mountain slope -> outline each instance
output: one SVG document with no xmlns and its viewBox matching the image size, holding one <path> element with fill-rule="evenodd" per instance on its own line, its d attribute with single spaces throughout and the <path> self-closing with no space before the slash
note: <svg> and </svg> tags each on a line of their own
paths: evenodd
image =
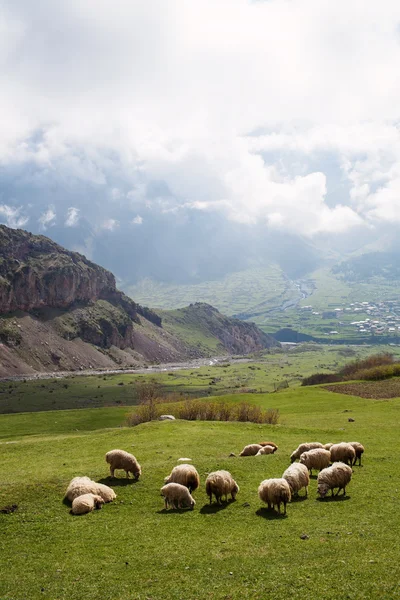
<svg viewBox="0 0 400 600">
<path fill-rule="evenodd" d="M 35 236 L 23 231 L 0 226 L 0 349 L 0 376 L 48 371 L 137 366 L 150 362 L 167 362 L 227 353 L 246 353 L 266 348 L 275 344 L 274 340 L 261 332 L 253 325 L 227 318 L 208 305 L 197 304 L 184 309 L 160 314 L 138 304 L 116 289 L 114 275 L 77 253 L 68 251 L 43 236 Z"/>
</svg>

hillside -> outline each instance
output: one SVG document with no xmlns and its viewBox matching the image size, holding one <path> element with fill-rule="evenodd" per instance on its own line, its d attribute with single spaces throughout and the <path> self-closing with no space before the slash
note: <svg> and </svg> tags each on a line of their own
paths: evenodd
<svg viewBox="0 0 400 600">
<path fill-rule="evenodd" d="M 115 279 L 111 273 L 77 253 L 68 251 L 44 236 L 36 236 L 27 232 L 0 226 L 0 376 L 31 374 L 38 371 L 48 371 L 139 366 L 149 362 L 167 362 L 228 353 L 247 353 L 274 345 L 274 340 L 259 331 L 255 326 L 228 319 L 209 306 L 205 311 L 199 303 L 190 308 L 191 320 L 186 319 L 186 312 L 170 315 L 164 312 L 165 326 L 160 315 L 154 311 L 138 304 L 116 288 Z M 195 321 L 196 325 L 195 336 L 189 330 Z"/>
</svg>

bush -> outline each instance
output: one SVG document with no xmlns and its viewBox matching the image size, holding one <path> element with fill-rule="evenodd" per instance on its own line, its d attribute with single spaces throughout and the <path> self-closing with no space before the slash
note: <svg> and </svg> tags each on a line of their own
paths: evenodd
<svg viewBox="0 0 400 600">
<path fill-rule="evenodd" d="M 312 375 L 303 379 L 301 385 L 303 386 L 307 386 L 328 383 L 333 383 L 337 382 L 342 381 L 342 377 L 340 375 L 333 373 L 316 373 Z"/>
<path fill-rule="evenodd" d="M 393 355 L 389 353 L 382 353 L 380 354 L 372 355 L 364 359 L 354 361 L 344 366 L 338 373 L 343 376 L 344 379 L 356 379 L 355 374 L 360 371 L 364 370 L 368 370 L 376 367 L 393 364 L 394 360 Z"/>
</svg>

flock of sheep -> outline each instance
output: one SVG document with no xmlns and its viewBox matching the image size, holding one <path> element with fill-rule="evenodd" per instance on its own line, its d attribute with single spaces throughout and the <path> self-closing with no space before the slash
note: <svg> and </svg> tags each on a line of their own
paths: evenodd
<svg viewBox="0 0 400 600">
<path fill-rule="evenodd" d="M 282 503 L 286 515 L 286 506 L 293 495 L 297 495 L 300 490 L 304 488 L 306 497 L 308 496 L 308 487 L 312 470 L 319 470 L 317 492 L 323 499 L 331 489 L 331 495 L 337 488 L 337 496 L 342 489 L 344 496 L 352 475 L 352 467 L 358 459 L 360 467 L 364 447 L 358 442 L 331 444 L 322 444 L 318 442 L 302 443 L 291 455 L 291 465 L 286 469 L 281 478 L 266 479 L 259 484 L 258 492 L 259 498 L 268 505 L 268 509 L 277 507 L 279 514 Z M 161 495 L 164 499 L 166 509 L 194 508 L 196 503 L 191 494 L 200 486 L 200 477 L 195 467 L 190 464 L 181 464 L 173 468 L 169 476 L 165 478 L 165 484 L 161 489 Z M 75 477 L 70 483 L 64 496 L 72 503 L 71 513 L 76 515 L 90 512 L 115 499 L 116 495 L 112 488 L 94 481 L 87 477 Z M 221 505 L 223 497 L 227 502 L 229 494 L 234 501 L 239 490 L 239 486 L 228 471 L 220 470 L 208 474 L 205 484 L 207 494 L 211 503 L 214 495 L 217 503 Z M 141 468 L 136 458 L 131 454 L 122 450 L 112 450 L 106 454 L 106 461 L 110 466 L 110 473 L 113 478 L 116 469 L 125 469 L 127 478 L 131 472 L 136 481 L 141 476 Z M 247 445 L 242 451 L 239 456 L 259 456 L 265 454 L 273 454 L 278 448 L 273 441 Z"/>
</svg>

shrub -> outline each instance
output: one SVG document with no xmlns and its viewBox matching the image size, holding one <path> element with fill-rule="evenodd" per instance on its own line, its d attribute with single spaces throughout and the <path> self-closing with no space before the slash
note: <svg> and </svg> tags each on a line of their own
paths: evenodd
<svg viewBox="0 0 400 600">
<path fill-rule="evenodd" d="M 303 379 L 301 385 L 303 386 L 307 386 L 328 383 L 333 383 L 341 381 L 342 379 L 339 374 L 331 373 L 316 373 L 312 375 Z"/>
<path fill-rule="evenodd" d="M 354 379 L 357 372 L 370 369 L 376 367 L 393 364 L 394 360 L 393 355 L 389 353 L 382 353 L 380 354 L 372 355 L 364 359 L 351 362 L 344 366 L 338 373 L 343 376 L 344 379 Z"/>
</svg>

